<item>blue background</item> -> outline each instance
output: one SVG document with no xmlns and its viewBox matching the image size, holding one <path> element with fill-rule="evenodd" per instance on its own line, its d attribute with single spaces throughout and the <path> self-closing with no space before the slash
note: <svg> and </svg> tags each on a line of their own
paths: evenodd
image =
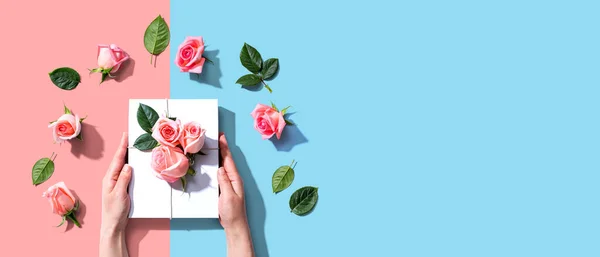
<svg viewBox="0 0 600 257">
<path fill-rule="evenodd" d="M 221 128 L 226 132 L 246 186 L 248 210 L 258 256 L 600 256 L 600 231 L 598 199 L 600 125 L 598 121 L 599 19 L 597 1 L 288 1 L 263 0 L 247 1 L 208 1 L 172 0 L 171 5 L 172 58 L 186 36 L 204 36 L 208 53 L 215 65 L 207 64 L 199 79 L 171 66 L 171 98 L 219 98 Z M 217 220 L 172 220 L 171 256 L 226 256 L 225 238 Z M 239 62 L 239 53 L 244 41 L 257 48 L 264 58 L 280 58 L 280 73 L 270 84 L 275 92 L 245 90 L 234 82 L 247 72 Z M 283 144 L 262 139 L 254 129 L 250 113 L 256 104 L 272 101 L 280 107 L 290 105 L 296 127 L 285 128 Z M 288 201 L 293 191 L 305 185 L 319 186 L 319 201 L 313 213 L 301 218 L 289 212 Z M 271 176 L 275 169 L 294 160 L 298 161 L 295 180 L 290 188 L 275 196 L 271 191 Z"/>
</svg>

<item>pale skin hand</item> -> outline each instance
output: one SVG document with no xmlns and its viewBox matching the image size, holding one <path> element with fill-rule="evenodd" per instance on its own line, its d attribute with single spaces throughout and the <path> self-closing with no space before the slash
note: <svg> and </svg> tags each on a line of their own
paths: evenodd
<svg viewBox="0 0 600 257">
<path fill-rule="evenodd" d="M 219 199 L 219 220 L 224 229 L 226 236 L 228 257 L 254 257 L 254 251 L 246 214 L 244 195 L 243 182 L 237 170 L 230 151 L 224 134 L 221 134 L 219 138 L 220 153 L 223 160 L 223 167 L 219 168 L 218 177 L 221 193 Z"/>
<path fill-rule="evenodd" d="M 127 190 L 132 174 L 132 168 L 124 162 L 127 151 L 128 135 L 124 133 L 120 142 L 119 146 L 103 180 L 102 187 L 102 217 L 100 243 L 99 248 L 99 257 L 128 257 L 128 254 L 125 241 L 125 231 L 127 224 L 130 205 L 130 200 Z"/>
</svg>

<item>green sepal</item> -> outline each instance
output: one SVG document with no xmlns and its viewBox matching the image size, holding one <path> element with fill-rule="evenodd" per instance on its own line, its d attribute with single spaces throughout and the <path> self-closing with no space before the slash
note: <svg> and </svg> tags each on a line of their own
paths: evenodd
<svg viewBox="0 0 600 257">
<path fill-rule="evenodd" d="M 72 112 L 64 103 L 63 107 L 64 105 L 64 113 L 67 114 L 72 114 Z"/>
<path fill-rule="evenodd" d="M 285 123 L 288 125 L 296 125 L 294 123 L 286 119 L 285 118 Z"/>
<path fill-rule="evenodd" d="M 189 167 L 186 174 L 188 175 L 195 176 L 196 172 L 193 168 Z"/>
<path fill-rule="evenodd" d="M 187 181 L 185 177 L 186 176 L 184 176 L 180 178 L 182 185 L 182 189 L 185 194 L 186 191 Z"/>
<path fill-rule="evenodd" d="M 62 219 L 61 223 L 56 226 L 56 227 L 60 227 L 61 226 L 65 223 L 66 219 L 66 216 L 63 216 Z"/>
<path fill-rule="evenodd" d="M 285 108 L 281 110 L 281 114 L 284 115 L 285 115 L 287 111 L 291 106 L 289 106 L 285 107 Z"/>
<path fill-rule="evenodd" d="M 214 62 L 212 60 L 205 56 L 202 56 L 206 61 L 214 65 Z"/>
<path fill-rule="evenodd" d="M 276 106 L 272 101 L 271 103 L 271 107 L 277 111 L 278 112 L 279 112 L 278 108 Z"/>
</svg>

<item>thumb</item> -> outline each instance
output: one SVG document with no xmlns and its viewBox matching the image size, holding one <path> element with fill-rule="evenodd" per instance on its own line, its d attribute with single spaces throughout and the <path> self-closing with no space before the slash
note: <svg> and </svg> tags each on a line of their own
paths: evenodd
<svg viewBox="0 0 600 257">
<path fill-rule="evenodd" d="M 132 176 L 132 169 L 130 165 L 126 164 L 125 164 L 122 169 L 118 177 L 117 183 L 114 189 L 122 192 L 127 193 L 127 189 Z"/>
<path fill-rule="evenodd" d="M 217 175 L 220 188 L 222 192 L 222 193 L 229 194 L 230 194 L 234 193 L 232 185 L 230 180 L 228 176 L 223 167 L 220 167 L 218 170 L 218 175 Z"/>
</svg>

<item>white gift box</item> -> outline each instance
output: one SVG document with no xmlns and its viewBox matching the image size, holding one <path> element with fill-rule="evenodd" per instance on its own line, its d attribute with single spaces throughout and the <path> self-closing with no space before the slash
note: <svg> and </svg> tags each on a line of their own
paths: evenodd
<svg viewBox="0 0 600 257">
<path fill-rule="evenodd" d="M 129 99 L 129 140 L 128 163 L 133 169 L 132 179 L 129 188 L 131 203 L 129 218 L 218 218 L 218 188 L 217 175 L 219 154 L 218 149 L 218 101 L 214 99 Z M 156 177 L 151 167 L 151 151 L 140 151 L 134 147 L 135 140 L 141 135 L 146 133 L 139 125 L 137 119 L 137 113 L 140 103 L 150 106 L 159 114 L 180 119 L 182 123 L 193 121 L 199 122 L 202 128 L 206 129 L 206 134 L 205 144 L 200 151 L 206 155 L 195 155 L 195 161 L 192 167 L 196 172 L 195 176 L 186 175 L 187 185 L 184 193 L 180 180 L 171 184 Z"/>
</svg>

